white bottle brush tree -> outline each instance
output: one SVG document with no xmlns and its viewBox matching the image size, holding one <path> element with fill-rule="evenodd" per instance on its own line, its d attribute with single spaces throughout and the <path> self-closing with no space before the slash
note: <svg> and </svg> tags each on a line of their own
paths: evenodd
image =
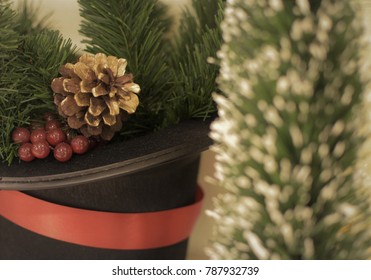
<svg viewBox="0 0 371 280">
<path fill-rule="evenodd" d="M 212 259 L 366 259 L 370 257 L 370 199 L 355 182 L 353 178 L 357 150 L 361 142 L 353 117 L 359 106 L 366 83 L 360 76 L 362 24 L 352 1 L 344 0 L 311 1 L 307 0 L 286 1 L 276 0 L 235 0 L 227 2 L 222 28 L 224 43 L 219 53 L 221 68 L 218 84 L 223 93 L 215 96 L 219 111 L 219 119 L 213 123 L 211 135 L 216 142 L 213 148 L 216 152 L 216 179 L 227 191 L 215 200 L 215 208 L 210 213 L 216 220 L 213 240 L 207 252 Z"/>
</svg>

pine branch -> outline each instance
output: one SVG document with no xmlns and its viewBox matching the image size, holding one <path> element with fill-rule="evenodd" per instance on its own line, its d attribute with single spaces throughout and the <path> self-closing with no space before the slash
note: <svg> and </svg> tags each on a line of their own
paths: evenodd
<svg viewBox="0 0 371 280">
<path fill-rule="evenodd" d="M 80 32 L 87 38 L 82 42 L 87 43 L 87 51 L 93 53 L 102 52 L 106 54 L 128 59 L 128 72 L 134 73 L 134 81 L 141 86 L 140 101 L 140 106 L 124 130 L 123 134 L 134 134 L 151 130 L 157 127 L 161 127 L 166 114 L 169 99 L 173 85 L 173 78 L 166 60 L 164 33 L 167 29 L 168 20 L 164 20 L 165 16 L 165 11 L 163 7 L 158 5 L 157 0 L 142 1 L 118 0 L 112 1 L 92 0 L 78 0 L 81 7 L 80 13 L 83 18 Z"/>
<path fill-rule="evenodd" d="M 24 77 L 18 87 L 19 93 L 27 104 L 25 109 L 29 110 L 28 114 L 31 116 L 43 114 L 46 111 L 56 110 L 53 101 L 53 94 L 50 87 L 52 79 L 58 76 L 58 71 L 61 65 L 76 59 L 75 53 L 76 49 L 70 40 L 64 40 L 59 31 L 45 30 L 40 33 L 31 33 L 22 43 L 18 57 L 18 65 L 15 66 L 24 73 Z"/>
<path fill-rule="evenodd" d="M 16 153 L 16 146 L 11 143 L 11 133 L 14 128 L 29 123 L 32 118 L 40 118 L 45 111 L 57 110 L 53 103 L 53 94 L 50 87 L 51 80 L 57 75 L 59 67 L 69 61 L 75 60 L 75 48 L 69 40 L 64 40 L 58 31 L 52 31 L 44 28 L 39 32 L 32 32 L 29 34 L 21 34 L 18 28 L 21 24 L 17 21 L 26 16 L 25 14 L 21 17 L 11 10 L 8 4 L 7 6 L 1 6 L 1 11 L 0 24 L 1 34 L 9 34 L 9 36 L 1 36 L 0 46 L 5 49 L 4 54 L 7 55 L 0 59 L 1 66 L 0 73 L 0 156 L 1 160 L 5 160 L 10 164 Z"/>
<path fill-rule="evenodd" d="M 224 1 L 220 0 L 212 0 L 202 1 L 192 0 L 193 10 L 187 10 L 183 13 L 179 35 L 175 43 L 175 50 L 172 56 L 172 62 L 174 71 L 178 84 L 173 98 L 177 103 L 174 114 L 181 119 L 187 119 L 192 117 L 203 118 L 207 117 L 216 112 L 216 109 L 210 94 L 218 90 L 215 82 L 216 77 L 219 71 L 219 65 L 208 63 L 208 59 L 216 57 L 216 52 L 220 48 L 222 39 L 221 37 L 220 24 L 223 16 L 222 13 L 224 5 Z"/>
<path fill-rule="evenodd" d="M 233 259 L 366 259 L 370 257 L 371 235 L 370 228 L 369 191 L 361 193 L 362 188 L 356 184 L 352 177 L 355 166 L 356 153 L 360 142 L 353 119 L 366 86 L 360 76 L 362 20 L 348 1 L 323 0 L 314 5 L 309 1 L 275 1 L 263 7 L 259 1 L 236 0 L 228 4 L 228 16 L 223 23 L 223 37 L 225 41 L 220 53 L 222 69 L 218 79 L 220 88 L 225 94 L 216 96 L 220 118 L 212 126 L 212 137 L 216 143 L 214 147 L 217 154 L 216 178 L 228 192 L 216 202 L 214 214 L 217 220 L 216 235 L 209 253 L 212 258 Z"/>
<path fill-rule="evenodd" d="M 223 18 L 223 9 L 225 1 L 223 0 L 208 0 L 202 1 L 192 0 L 192 4 L 191 9 L 187 8 L 183 13 L 181 20 L 180 25 L 179 35 L 177 39 L 176 46 L 180 52 L 184 54 L 187 47 L 193 47 L 201 43 L 202 37 L 208 33 L 212 30 L 216 30 L 220 32 L 220 23 Z M 218 40 L 219 44 L 220 44 L 221 40 Z"/>
</svg>

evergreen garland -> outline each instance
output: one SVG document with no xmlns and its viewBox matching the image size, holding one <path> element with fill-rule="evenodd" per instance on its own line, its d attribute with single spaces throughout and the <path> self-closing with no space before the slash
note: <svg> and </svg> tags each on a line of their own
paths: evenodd
<svg viewBox="0 0 371 280">
<path fill-rule="evenodd" d="M 50 87 L 50 82 L 58 73 L 59 68 L 62 64 L 75 59 L 75 49 L 70 40 L 64 40 L 58 31 L 53 31 L 43 26 L 41 22 L 34 25 L 30 25 L 30 20 L 32 20 L 33 8 L 29 9 L 27 13 L 17 13 L 12 10 L 8 1 L 1 1 L 0 4 L 0 43 L 0 53 L 1 53 L 0 64 L 0 158 L 11 163 L 16 153 L 16 146 L 11 143 L 11 133 L 14 128 L 20 126 L 27 124 L 34 118 L 39 119 L 45 111 L 52 111 L 56 109 L 53 103 L 53 94 Z"/>
<path fill-rule="evenodd" d="M 217 153 L 216 178 L 228 192 L 215 199 L 215 210 L 209 212 L 216 220 L 215 236 L 212 245 L 208 250 L 209 257 L 217 259 L 366 259 L 370 257 L 370 211 L 369 200 L 370 192 L 361 194 L 352 177 L 355 165 L 356 152 L 360 141 L 352 118 L 359 102 L 365 85 L 360 78 L 360 54 L 361 20 L 351 2 L 344 0 L 250 1 L 237 0 L 228 2 L 222 27 L 225 42 L 219 54 L 221 61 L 221 73 L 218 79 L 219 87 L 226 95 L 215 95 L 220 117 L 212 126 L 212 137 L 216 142 L 214 149 Z"/>
</svg>

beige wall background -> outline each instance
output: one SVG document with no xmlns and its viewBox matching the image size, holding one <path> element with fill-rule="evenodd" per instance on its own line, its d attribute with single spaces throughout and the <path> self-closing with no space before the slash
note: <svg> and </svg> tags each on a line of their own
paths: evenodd
<svg viewBox="0 0 371 280">
<path fill-rule="evenodd" d="M 212 229 L 212 220 L 205 215 L 205 210 L 212 207 L 211 202 L 212 198 L 219 192 L 218 188 L 208 183 L 206 178 L 212 176 L 213 172 L 213 166 L 214 156 L 211 151 L 206 151 L 202 153 L 201 160 L 200 172 L 198 181 L 201 186 L 203 186 L 205 194 L 205 199 L 202 214 L 196 225 L 195 229 L 190 239 L 189 245 L 188 256 L 189 259 L 207 259 L 204 250 L 209 241 Z M 79 48 L 83 49 L 84 47 L 80 42 L 82 38 L 78 33 L 80 21 L 79 8 L 77 0 L 29 0 L 30 2 L 35 4 L 35 6 L 40 6 L 40 14 L 52 12 L 51 23 L 54 28 L 60 30 L 65 37 L 71 39 Z M 188 0 L 160 0 L 169 6 L 169 13 L 173 15 L 177 19 L 179 14 L 190 1 Z M 23 0 L 13 0 L 14 4 L 17 5 Z"/>
<path fill-rule="evenodd" d="M 188 259 L 208 259 L 205 253 L 205 249 L 208 245 L 212 237 L 212 233 L 214 222 L 211 218 L 206 215 L 206 211 L 213 208 L 212 199 L 223 192 L 223 189 L 211 183 L 209 179 L 213 177 L 214 171 L 214 167 L 215 155 L 212 151 L 208 150 L 203 152 L 201 156 L 201 161 L 199 174 L 198 181 L 200 185 L 203 188 L 205 196 L 202 213 L 199 219 L 191 236 L 190 241 L 188 255 Z"/>
<path fill-rule="evenodd" d="M 74 43 L 79 47 L 83 48 L 83 44 L 80 42 L 82 38 L 78 32 L 80 20 L 79 12 L 79 8 L 77 0 L 27 0 L 31 3 L 40 8 L 40 14 L 46 14 L 52 12 L 51 22 L 54 28 L 59 29 L 66 38 L 71 38 Z M 179 14 L 185 6 L 189 4 L 190 0 L 159 0 L 166 4 L 169 8 L 169 14 L 174 15 L 175 19 L 177 18 Z M 14 5 L 16 6 L 25 0 L 13 0 Z"/>
</svg>

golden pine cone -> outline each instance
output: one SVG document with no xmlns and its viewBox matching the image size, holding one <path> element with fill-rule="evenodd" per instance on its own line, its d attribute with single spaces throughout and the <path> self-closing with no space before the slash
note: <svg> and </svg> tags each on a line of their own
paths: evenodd
<svg viewBox="0 0 371 280">
<path fill-rule="evenodd" d="M 85 54 L 81 56 L 76 64 L 68 63 L 61 67 L 60 71 L 61 77 L 53 79 L 51 86 L 54 93 L 54 102 L 58 107 L 59 114 L 67 119 L 67 123 L 71 128 L 80 130 L 86 137 L 95 136 L 99 136 L 105 140 L 111 140 L 115 133 L 122 128 L 122 121 L 128 118 L 128 114 L 134 113 L 139 103 L 138 95 L 140 91 L 139 85 L 133 82 L 133 75 L 125 73 L 127 63 L 126 59 L 106 55 L 101 52 L 95 55 L 89 54 Z"/>
</svg>

